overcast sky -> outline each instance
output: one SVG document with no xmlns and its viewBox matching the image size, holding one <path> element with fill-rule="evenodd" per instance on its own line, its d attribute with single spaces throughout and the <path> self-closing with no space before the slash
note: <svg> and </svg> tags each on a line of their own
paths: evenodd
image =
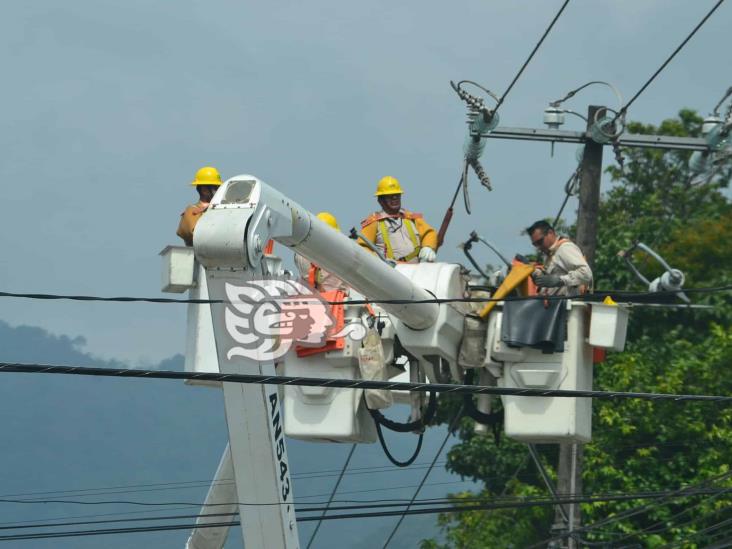
<svg viewBox="0 0 732 549">
<path fill-rule="evenodd" d="M 501 94 L 559 7 L 561 1 L 369 2 L 270 2 L 51 0 L 5 1 L 0 26 L 0 62 L 4 75 L 0 93 L 0 169 L 6 205 L 0 218 L 0 291 L 160 296 L 159 250 L 174 243 L 179 212 L 196 197 L 189 183 L 198 167 L 212 163 L 226 176 L 253 173 L 314 212 L 330 209 L 347 229 L 375 209 L 374 186 L 382 175 L 396 175 L 406 190 L 404 204 L 438 226 L 458 179 L 464 133 L 464 107 L 449 87 L 449 79 L 474 79 Z M 591 79 L 609 80 L 629 98 L 711 7 L 714 0 L 573 0 L 501 109 L 502 126 L 541 126 L 543 107 L 569 90 Z M 509 254 L 528 249 L 520 229 L 539 217 L 554 215 L 561 202 L 562 185 L 575 165 L 575 145 L 557 145 L 554 158 L 549 157 L 549 145 L 492 140 L 483 159 L 495 189 L 489 194 L 472 179 L 473 216 L 458 209 L 440 258 L 462 260 L 456 246 L 474 228 Z M 3 299 L 0 318 L 13 325 L 33 324 L 57 333 L 86 336 L 90 353 L 146 364 L 183 350 L 185 306 L 35 302 Z M 686 106 L 708 113 L 730 84 L 729 36 L 732 6 L 724 5 L 632 107 L 629 118 L 656 123 Z M 589 103 L 617 105 L 609 90 L 597 86 L 577 95 L 567 106 L 583 112 Z M 581 129 L 581 121 L 569 119 L 565 129 Z"/>
</svg>

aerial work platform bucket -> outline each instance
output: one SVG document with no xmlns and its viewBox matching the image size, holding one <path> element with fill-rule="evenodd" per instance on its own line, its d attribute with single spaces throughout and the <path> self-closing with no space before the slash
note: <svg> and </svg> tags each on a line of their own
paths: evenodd
<svg viewBox="0 0 732 549">
<path fill-rule="evenodd" d="M 587 307 L 584 303 L 568 301 L 565 306 L 569 307 L 566 324 L 566 336 L 562 352 L 554 352 L 528 347 L 512 347 L 501 339 L 504 311 L 493 311 L 494 319 L 490 328 L 487 350 L 492 360 L 503 365 L 502 374 L 498 379 L 498 386 L 508 388 L 579 390 L 591 390 L 593 366 L 592 349 L 585 339 L 586 329 Z M 505 435 L 515 440 L 532 443 L 588 442 L 591 438 L 591 426 L 592 404 L 590 398 L 565 397 L 501 396 L 505 412 Z"/>
</svg>

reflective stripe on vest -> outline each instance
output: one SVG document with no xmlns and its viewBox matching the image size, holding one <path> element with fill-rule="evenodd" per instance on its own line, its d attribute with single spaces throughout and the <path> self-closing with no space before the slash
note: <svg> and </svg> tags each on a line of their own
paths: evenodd
<svg viewBox="0 0 732 549">
<path fill-rule="evenodd" d="M 409 261 L 418 256 L 421 248 L 413 226 L 414 222 L 410 219 L 402 218 L 411 241 L 414 247 L 413 251 L 401 258 L 396 259 L 399 261 Z M 377 225 L 386 249 L 386 259 L 394 259 L 393 247 L 388 236 L 388 231 L 385 221 L 379 220 Z"/>
</svg>

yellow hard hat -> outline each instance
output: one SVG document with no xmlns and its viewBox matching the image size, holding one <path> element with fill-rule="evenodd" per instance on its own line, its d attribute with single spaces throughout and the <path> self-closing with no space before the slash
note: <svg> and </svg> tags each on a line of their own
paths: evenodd
<svg viewBox="0 0 732 549">
<path fill-rule="evenodd" d="M 217 169 L 210 166 L 206 166 L 197 171 L 194 181 L 191 183 L 193 186 L 206 185 L 220 186 L 222 183 L 221 177 Z"/>
<path fill-rule="evenodd" d="M 336 219 L 331 213 L 327 212 L 321 212 L 316 215 L 316 217 L 327 224 L 334 229 L 340 232 L 340 228 Z"/>
<path fill-rule="evenodd" d="M 384 176 L 378 183 L 376 192 L 374 196 L 390 195 L 395 194 L 403 194 L 403 191 L 400 185 L 398 180 L 394 177 L 390 176 Z"/>
</svg>

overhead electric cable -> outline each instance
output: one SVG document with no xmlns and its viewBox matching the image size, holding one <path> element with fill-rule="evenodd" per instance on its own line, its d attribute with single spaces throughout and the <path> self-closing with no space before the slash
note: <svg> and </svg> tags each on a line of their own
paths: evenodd
<svg viewBox="0 0 732 549">
<path fill-rule="evenodd" d="M 227 512 L 225 513 L 214 513 L 171 515 L 167 515 L 155 517 L 118 518 L 114 519 L 56 522 L 48 522 L 37 524 L 20 524 L 0 527 L 0 531 L 19 530 L 38 528 L 67 527 L 70 526 L 85 526 L 97 524 L 130 523 L 128 522 L 150 522 L 164 520 L 171 520 L 194 519 L 216 517 L 229 517 L 238 516 L 239 512 Z"/>
<path fill-rule="evenodd" d="M 728 488 L 710 496 L 706 496 L 703 500 L 695 504 L 688 506 L 679 512 L 667 517 L 640 530 L 628 533 L 613 541 L 617 543 L 624 540 L 636 537 L 642 534 L 658 534 L 673 528 L 677 528 L 695 521 L 701 518 L 701 516 L 696 516 L 689 521 L 681 524 L 674 524 L 674 520 L 696 509 L 700 506 L 710 501 L 732 492 L 732 488 Z M 662 525 L 664 528 L 654 529 Z M 716 514 L 721 509 L 717 509 L 714 513 Z"/>
<path fill-rule="evenodd" d="M 456 505 L 418 509 L 411 509 L 405 514 L 410 515 L 418 515 L 448 513 L 458 513 L 482 510 L 505 509 L 514 509 L 539 506 L 550 506 L 556 503 L 593 503 L 603 501 L 617 501 L 639 499 L 646 497 L 667 497 L 664 495 L 621 494 L 616 496 L 601 498 L 584 496 L 558 500 L 550 499 L 525 501 L 509 503 L 489 503 L 478 505 Z M 239 521 L 184 525 L 169 525 L 112 529 L 99 529 L 75 531 L 34 533 L 4 536 L 0 536 L 0 541 L 14 541 L 28 539 L 41 539 L 98 535 L 121 534 L 215 527 L 233 526 L 240 525 Z M 403 511 L 380 511 L 376 512 L 347 513 L 323 517 L 322 520 L 335 520 L 373 518 L 401 515 Z M 322 519 L 318 516 L 311 517 L 298 517 L 297 522 L 308 522 Z"/>
<path fill-rule="evenodd" d="M 363 489 L 348 491 L 341 491 L 339 495 L 356 494 L 379 492 L 384 492 L 398 490 L 403 490 L 415 488 L 416 484 L 412 484 L 408 485 L 391 486 L 368 489 Z M 456 481 L 436 482 L 427 483 L 430 487 L 443 486 L 468 483 L 473 482 L 468 480 L 454 480 Z M 383 500 L 339 500 L 341 499 L 333 501 L 338 503 L 351 502 L 355 502 L 362 503 L 372 501 L 385 501 Z M 329 494 L 323 493 L 311 496 L 298 496 L 299 500 L 315 497 L 327 497 Z M 410 500 L 407 498 L 393 498 L 389 501 L 397 501 L 405 503 Z"/>
<path fill-rule="evenodd" d="M 677 290 L 646 292 L 608 289 L 610 290 L 597 290 L 593 293 L 570 297 L 566 296 L 508 296 L 500 299 L 484 297 L 476 298 L 436 298 L 419 300 L 407 299 L 368 299 L 337 301 L 324 301 L 331 305 L 401 304 L 483 303 L 509 301 L 526 301 L 537 300 L 564 301 L 568 300 L 579 301 L 601 301 L 606 296 L 618 297 L 617 302 L 627 303 L 632 299 L 646 299 L 654 297 L 667 297 L 677 295 Z M 111 297 L 84 295 L 34 293 L 0 292 L 0 298 L 12 298 L 38 300 L 62 300 L 100 302 L 173 304 L 226 304 L 235 302 L 225 300 L 213 299 L 160 298 L 127 296 Z M 702 294 L 727 292 L 732 291 L 732 285 L 694 288 L 683 289 L 685 293 L 697 293 Z M 291 296 L 285 297 L 256 300 L 257 303 L 284 301 L 293 300 Z"/>
<path fill-rule="evenodd" d="M 124 484 L 91 488 L 73 489 L 61 489 L 45 491 L 16 492 L 0 494 L 0 498 L 43 496 L 58 495 L 62 494 L 68 497 L 79 496 L 96 496 L 112 494 L 157 491 L 158 486 L 162 492 L 168 487 L 197 488 L 213 484 L 224 485 L 234 483 L 233 479 L 202 479 L 185 481 L 136 484 Z M 705 446 L 714 446 L 718 444 L 728 444 L 724 441 L 675 441 L 659 442 L 655 440 L 649 440 L 648 442 L 616 446 L 612 446 L 614 451 L 640 449 L 674 448 L 697 447 L 701 444 Z M 344 476 L 371 474 L 401 473 L 402 469 L 389 465 L 380 466 L 350 467 Z M 306 480 L 333 476 L 337 476 L 342 469 L 319 469 L 292 474 L 292 478 Z M 430 462 L 421 462 L 410 465 L 410 470 L 426 469 L 430 466 Z M 674 455 L 663 458 L 654 458 L 654 464 L 675 459 Z M 491 477 L 480 477 L 489 480 L 501 480 L 504 476 L 493 476 Z M 317 494 L 309 496 L 298 495 L 299 498 L 306 497 L 324 497 L 329 494 Z M 436 465 L 444 465 L 446 461 L 437 461 Z M 154 488 L 148 491 L 144 488 Z M 142 487 L 144 490 L 135 490 Z M 345 494 L 353 492 L 341 492 Z M 0 522 L 0 526 L 6 523 Z M 415 486 L 406 486 L 410 488 Z"/>
<path fill-rule="evenodd" d="M 54 522 L 33 521 L 39 524 L 32 524 L 18 523 L 1 527 L 0 530 L 25 530 L 33 528 L 48 528 L 74 526 L 83 526 L 95 524 L 106 524 L 136 522 L 147 522 L 163 520 L 173 520 L 192 519 L 215 517 L 229 517 L 238 515 L 237 511 L 227 513 L 208 513 L 177 515 L 167 515 L 155 517 L 137 517 L 133 518 L 78 521 Z M 535 501 L 542 504 L 548 499 L 540 496 L 534 497 L 512 497 L 506 498 L 494 497 L 490 498 L 460 499 L 460 504 L 471 503 L 495 503 L 503 501 L 507 504 L 519 503 L 523 505 Z M 456 503 L 454 498 L 435 498 L 434 500 L 430 499 L 417 501 L 414 505 L 434 505 L 438 503 Z M 332 509 L 352 510 L 357 509 L 371 509 L 389 507 L 395 507 L 394 503 L 388 505 L 376 503 L 371 505 L 353 506 Z M 642 494 L 632 494 L 633 498 L 639 495 L 645 497 L 663 497 L 656 493 L 644 493 Z M 604 501 L 602 496 L 595 494 L 592 501 Z M 395 506 L 409 505 L 407 503 L 403 503 Z M 311 519 L 316 520 L 316 516 Z"/>
<path fill-rule="evenodd" d="M 454 384 L 398 382 L 366 380 L 282 376 L 276 375 L 201 373 L 161 370 L 106 368 L 0 362 L 0 373 L 56 374 L 145 379 L 205 380 L 210 381 L 272 385 L 284 385 L 362 389 L 400 390 L 414 392 L 432 392 L 450 394 L 485 394 L 511 396 L 611 399 L 636 399 L 656 401 L 697 402 L 712 402 L 724 404 L 732 404 L 732 396 L 722 395 L 678 394 L 613 391 L 538 389 Z"/>
<path fill-rule="evenodd" d="M 227 479 L 206 479 L 190 481 L 152 483 L 140 484 L 130 484 L 73 490 L 69 489 L 65 490 L 40 491 L 0 494 L 0 498 L 46 496 L 63 494 L 69 497 L 77 496 L 81 497 L 128 493 L 140 493 L 160 491 L 165 491 L 169 489 L 196 489 L 203 486 L 218 485 L 230 485 L 234 483 L 234 479 Z M 400 472 L 402 469 L 389 465 L 349 468 L 344 476 L 384 474 Z M 307 480 L 337 476 L 340 470 L 326 469 L 292 474 L 292 478 Z M 427 469 L 431 465 L 427 462 L 414 464 L 409 468 L 413 470 Z M 445 464 L 442 460 L 438 465 Z"/>
<path fill-rule="evenodd" d="M 727 500 L 727 507 L 717 507 L 707 512 L 699 514 L 695 514 L 692 518 L 683 522 L 672 522 L 677 518 L 693 510 L 706 503 L 709 503 L 722 495 L 728 494 L 732 488 L 726 490 L 723 494 L 716 494 L 712 496 L 706 496 L 703 500 L 664 520 L 660 521 L 651 526 L 658 526 L 663 525 L 663 527 L 652 530 L 650 527 L 641 531 L 631 533 L 619 539 L 624 539 L 634 537 L 640 533 L 656 534 L 660 534 L 672 529 L 678 532 L 684 528 L 696 522 L 705 521 L 722 513 L 732 511 Z M 675 546 L 688 538 L 682 538 L 672 542 L 662 547 Z"/>
<path fill-rule="evenodd" d="M 506 90 L 500 98 L 496 106 L 493 110 L 493 114 L 495 114 L 503 103 L 510 92 L 542 44 L 565 9 L 569 2 L 569 0 L 565 0 L 560 8 L 546 29 L 526 60 L 513 79 Z"/>
<path fill-rule="evenodd" d="M 0 499 L 5 498 L 21 497 L 42 500 L 43 496 L 60 495 L 64 497 L 96 497 L 106 495 L 129 494 L 156 492 L 179 489 L 196 489 L 212 485 L 226 486 L 235 484 L 233 479 L 221 479 L 219 480 L 207 480 L 182 482 L 183 486 L 169 486 L 176 483 L 165 482 L 156 484 L 132 484 L 120 486 L 119 488 L 131 488 L 123 490 L 109 490 L 105 488 L 91 488 L 80 490 L 60 490 L 45 492 L 25 492 L 9 494 L 1 494 Z M 357 475 L 373 475 L 387 473 L 395 473 L 402 470 L 391 466 L 381 466 L 370 471 L 368 467 L 360 468 L 368 470 L 360 471 L 346 472 L 344 476 Z M 309 477 L 301 477 L 296 474 L 292 478 L 307 480 L 338 476 L 334 474 L 326 474 Z M 411 466 L 411 470 L 418 470 L 425 469 L 430 465 L 426 463 Z M 138 486 L 162 486 L 162 488 L 154 488 L 134 489 Z M 311 495 L 298 497 L 325 497 L 329 494 L 315 494 Z M 446 463 L 443 461 L 438 463 L 440 465 Z M 341 492 L 345 493 L 359 493 L 357 492 Z"/>
<path fill-rule="evenodd" d="M 732 524 L 732 518 L 729 518 L 692 533 L 681 539 L 659 547 L 659 549 L 671 549 L 677 547 L 690 547 L 683 542 L 688 542 L 693 539 L 698 537 L 701 535 L 706 534 Z"/>
<path fill-rule="evenodd" d="M 435 298 L 419 300 L 409 299 L 369 299 L 338 301 L 324 301 L 328 304 L 335 305 L 395 304 L 483 303 L 508 301 L 554 300 L 594 301 L 601 300 L 608 295 L 620 298 L 642 298 L 671 296 L 677 294 L 677 290 L 645 292 L 622 290 L 597 290 L 593 293 L 570 297 L 566 296 L 508 296 L 500 299 L 487 297 L 467 298 Z M 108 297 L 81 295 L 22 293 L 0 292 L 0 297 L 39 300 L 65 300 L 78 301 L 139 303 L 172 304 L 218 304 L 241 303 L 232 301 L 216 299 L 153 298 L 141 297 Z M 732 291 L 732 285 L 725 286 L 683 289 L 687 293 L 718 293 Z M 272 298 L 257 300 L 257 303 L 284 301 L 292 300 L 291 297 Z"/>
<path fill-rule="evenodd" d="M 310 548 L 317 535 L 319 529 L 322 523 L 322 519 L 325 517 L 327 512 L 340 485 L 341 481 L 358 444 L 353 443 L 342 468 L 339 476 L 334 486 L 325 508 L 322 513 L 321 517 L 311 535 L 306 547 L 306 549 Z"/>
<path fill-rule="evenodd" d="M 644 504 L 638 507 L 632 508 L 598 521 L 574 530 L 573 533 L 577 535 L 595 530 L 599 528 L 639 514 L 645 513 L 653 509 L 665 505 L 663 501 Z M 705 486 L 725 480 L 732 477 L 732 472 L 727 472 L 683 488 L 671 492 L 660 499 L 664 500 L 668 500 L 680 497 L 687 497 L 700 494 L 693 492 Z M 537 549 L 555 541 L 560 541 L 568 537 L 570 533 L 566 532 L 550 537 L 532 545 L 528 549 Z M 722 489 L 724 492 L 729 491 L 726 489 Z"/>
<path fill-rule="evenodd" d="M 626 113 L 631 104 L 636 100 L 664 69 L 704 24 L 725 0 L 718 0 L 710 10 L 671 54 L 636 93 L 618 112 L 615 116 L 614 119 L 622 118 Z"/>
<path fill-rule="evenodd" d="M 0 542 L 39 539 L 50 539 L 72 537 L 80 537 L 102 535 L 112 535 L 180 530 L 189 530 L 205 528 L 228 527 L 241 525 L 239 521 L 232 521 L 230 522 L 220 522 L 200 524 L 172 525 L 166 525 L 156 526 L 101 529 L 73 531 L 59 532 L 52 532 L 28 534 L 23 534 L 8 536 L 0 536 Z"/>
<path fill-rule="evenodd" d="M 284 502 L 232 502 L 211 504 L 195 502 L 157 502 L 111 501 L 81 502 L 74 500 L 7 500 L 0 503 L 29 504 L 59 504 L 106 505 L 115 504 L 120 505 L 167 506 L 208 507 L 240 505 L 245 506 L 282 506 L 291 504 Z M 403 507 L 407 505 L 421 506 L 456 502 L 448 496 L 438 498 L 423 498 L 418 500 L 406 499 L 344 500 L 333 500 L 327 510 L 348 510 L 369 509 L 385 507 Z M 460 504 L 473 503 L 480 504 L 501 502 L 510 504 L 531 502 L 558 501 L 552 497 L 540 495 L 534 496 L 502 496 L 483 497 L 479 496 L 459 499 Z M 677 490 L 670 491 L 657 491 L 606 493 L 589 494 L 583 497 L 590 497 L 594 501 L 614 501 L 618 499 L 644 499 L 671 496 L 677 494 Z M 301 513 L 321 512 L 326 509 L 327 502 L 316 502 L 306 503 L 298 503 L 297 511 Z M 685 495 L 700 495 L 717 494 L 721 492 L 727 493 L 730 489 L 690 488 L 685 491 Z M 557 497 L 571 498 L 580 497 L 569 493 L 556 493 Z M 389 489 L 379 488 L 371 490 L 358 490 L 350 493 L 363 493 L 371 491 L 383 491 Z M 429 486 L 460 483 L 464 481 L 443 483 L 425 483 Z M 414 488 L 419 485 L 408 485 L 397 488 Z M 6 526 L 20 523 L 2 523 Z M 93 516 L 111 516 L 109 515 L 90 515 Z M 304 505 L 318 507 L 300 507 Z M 169 511 L 163 508 L 162 512 Z"/>
<path fill-rule="evenodd" d="M 429 467 L 423 476 L 412 498 L 406 508 L 405 512 L 409 510 L 417 498 L 429 475 L 434 467 L 457 424 L 463 414 L 463 406 L 461 405 L 452 421 L 450 423 L 447 428 L 447 432 L 432 461 Z M 383 546 L 383 549 L 386 549 L 389 544 L 398 530 L 406 515 L 402 514 L 390 533 Z"/>
</svg>

